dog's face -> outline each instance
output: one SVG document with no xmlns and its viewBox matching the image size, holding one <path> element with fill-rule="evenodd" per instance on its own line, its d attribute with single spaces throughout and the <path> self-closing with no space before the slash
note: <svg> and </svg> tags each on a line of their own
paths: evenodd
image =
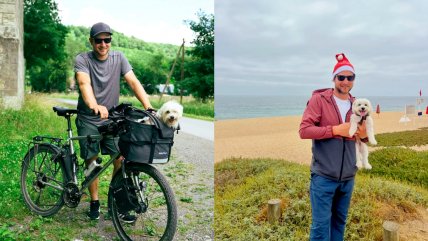
<svg viewBox="0 0 428 241">
<path fill-rule="evenodd" d="M 372 107 L 370 101 L 366 99 L 357 99 L 353 102 L 352 109 L 353 113 L 360 116 L 367 116 L 372 111 Z"/>
<path fill-rule="evenodd" d="M 175 129 L 178 127 L 178 122 L 181 117 L 182 117 L 183 111 L 183 106 L 182 106 L 178 103 L 174 101 L 169 101 L 164 104 L 160 108 L 157 113 L 158 118 L 159 118 L 168 126 Z"/>
</svg>

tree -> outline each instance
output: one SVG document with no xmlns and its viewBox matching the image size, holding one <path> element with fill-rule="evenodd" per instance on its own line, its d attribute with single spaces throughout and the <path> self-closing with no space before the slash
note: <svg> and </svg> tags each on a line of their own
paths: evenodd
<svg viewBox="0 0 428 241">
<path fill-rule="evenodd" d="M 195 32 L 196 38 L 191 42 L 196 46 L 188 52 L 192 57 L 190 61 L 186 62 L 185 68 L 186 70 L 186 77 L 181 84 L 178 81 L 179 88 L 183 88 L 196 97 L 204 101 L 214 96 L 214 15 L 210 14 L 208 15 L 202 12 L 198 12 L 197 15 L 199 19 L 199 22 L 188 20 L 184 22 L 189 24 L 191 30 Z M 175 79 L 180 79 L 177 75 Z"/>
<path fill-rule="evenodd" d="M 67 28 L 62 24 L 58 15 L 58 11 L 57 4 L 52 0 L 24 0 L 24 56 L 26 60 L 27 73 L 29 76 L 32 88 L 35 90 L 43 92 L 54 90 L 61 91 L 65 90 L 65 85 L 67 73 L 67 69 L 64 63 L 66 56 L 64 49 L 65 41 L 65 37 L 67 33 Z M 47 71 L 48 69 L 53 71 Z"/>
</svg>

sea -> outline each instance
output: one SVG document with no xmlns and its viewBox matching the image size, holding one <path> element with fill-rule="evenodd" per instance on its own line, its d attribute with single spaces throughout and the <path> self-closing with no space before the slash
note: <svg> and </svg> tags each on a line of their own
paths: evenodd
<svg viewBox="0 0 428 241">
<path fill-rule="evenodd" d="M 302 115 L 310 96 L 242 96 L 220 95 L 215 95 L 215 120 L 239 119 L 267 117 L 289 116 Z M 419 96 L 401 96 L 397 97 L 387 96 L 363 96 L 370 100 L 375 112 L 377 104 L 379 105 L 381 113 L 387 111 L 402 111 L 404 115 L 405 105 L 413 105 L 416 110 L 422 111 L 424 115 L 428 104 L 428 99 L 426 100 L 422 97 L 422 102 L 418 106 L 417 104 Z"/>
</svg>

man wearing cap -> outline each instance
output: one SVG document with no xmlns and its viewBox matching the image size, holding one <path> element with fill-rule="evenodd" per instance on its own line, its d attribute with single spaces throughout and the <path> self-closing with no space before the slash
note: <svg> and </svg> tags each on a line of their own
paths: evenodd
<svg viewBox="0 0 428 241">
<path fill-rule="evenodd" d="M 99 134 L 97 127 L 103 124 L 108 116 L 108 110 L 118 104 L 120 91 L 120 79 L 123 77 L 145 109 L 152 109 L 148 96 L 143 87 L 133 72 L 131 66 L 126 58 L 121 52 L 115 51 L 110 51 L 112 36 L 112 32 L 109 26 L 104 23 L 96 23 L 91 27 L 89 41 L 92 47 L 92 51 L 81 53 L 76 57 L 74 67 L 75 77 L 79 87 L 78 110 L 78 114 L 76 120 L 77 131 L 80 136 L 93 135 Z M 111 140 L 104 140 L 99 143 L 90 143 L 86 140 L 80 140 L 80 156 L 85 160 L 88 165 L 97 159 L 100 148 L 102 153 L 112 155 L 117 152 L 114 142 L 118 140 L 109 139 Z M 100 212 L 100 205 L 98 197 L 98 177 L 90 184 L 89 189 L 91 200 L 88 216 L 91 220 L 98 220 Z M 122 214 L 124 221 L 132 222 L 135 221 L 135 217 L 128 214 Z M 114 161 L 114 172 L 119 169 L 121 158 Z"/>
<path fill-rule="evenodd" d="M 310 198 L 312 210 L 312 222 L 310 236 L 310 240 L 336 241 L 343 240 L 346 221 L 354 184 L 354 178 L 357 170 L 356 159 L 355 137 L 349 137 L 351 109 L 354 98 L 350 94 L 355 78 L 355 72 L 352 65 L 343 53 L 336 55 L 337 64 L 335 66 L 332 74 L 333 78 L 334 88 L 315 90 L 305 109 L 300 126 L 299 132 L 301 139 L 312 139 L 312 150 L 313 154 L 311 166 Z M 356 133 L 363 141 L 367 141 L 364 122 Z"/>
</svg>

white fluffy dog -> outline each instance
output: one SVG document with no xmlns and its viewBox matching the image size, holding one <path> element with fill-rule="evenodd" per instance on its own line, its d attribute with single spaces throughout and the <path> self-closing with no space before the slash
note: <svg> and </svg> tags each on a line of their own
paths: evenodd
<svg viewBox="0 0 428 241">
<path fill-rule="evenodd" d="M 377 143 L 374 136 L 373 125 L 373 120 L 371 116 L 372 110 L 372 106 L 369 100 L 360 98 L 362 99 L 357 99 L 353 102 L 352 109 L 353 114 L 351 115 L 350 122 L 350 126 L 349 135 L 353 136 L 357 130 L 358 124 L 365 120 L 366 126 L 366 131 L 368 139 L 371 144 L 376 145 Z M 356 152 L 357 166 L 360 170 L 362 168 L 369 169 L 373 168 L 368 161 L 368 146 L 357 137 L 356 140 Z"/>
<path fill-rule="evenodd" d="M 178 128 L 178 124 L 179 120 L 182 116 L 183 112 L 183 106 L 178 103 L 175 101 L 169 101 L 165 103 L 164 103 L 158 111 L 157 110 L 156 116 L 162 120 L 168 127 L 176 129 Z"/>
</svg>

